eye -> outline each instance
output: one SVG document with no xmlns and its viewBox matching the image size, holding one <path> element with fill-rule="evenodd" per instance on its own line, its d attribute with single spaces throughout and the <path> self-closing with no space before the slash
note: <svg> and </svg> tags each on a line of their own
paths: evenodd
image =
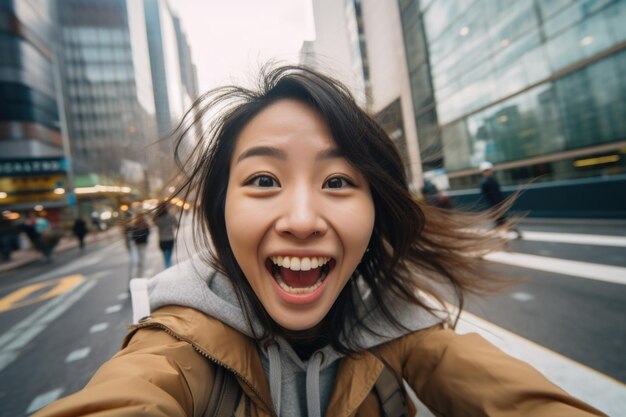
<svg viewBox="0 0 626 417">
<path fill-rule="evenodd" d="M 251 185 L 256 187 L 265 188 L 277 187 L 281 185 L 272 177 L 268 175 L 257 175 L 246 182 L 245 185 Z"/>
<path fill-rule="evenodd" d="M 337 176 L 331 178 L 326 181 L 323 188 L 339 189 L 342 188 L 351 187 L 355 185 L 344 177 Z"/>
</svg>

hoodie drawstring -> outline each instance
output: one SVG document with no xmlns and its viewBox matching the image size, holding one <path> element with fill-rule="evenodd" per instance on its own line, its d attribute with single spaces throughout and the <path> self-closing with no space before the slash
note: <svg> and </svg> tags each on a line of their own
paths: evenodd
<svg viewBox="0 0 626 417">
<path fill-rule="evenodd" d="M 321 417 L 320 400 L 320 387 L 319 382 L 321 365 L 323 360 L 323 354 L 320 350 L 313 354 L 308 363 L 306 373 L 306 394 L 308 417 Z"/>
<path fill-rule="evenodd" d="M 267 351 L 269 362 L 269 369 L 270 389 L 272 400 L 277 416 L 280 416 L 281 395 L 282 387 L 282 367 L 279 349 L 276 343 L 270 343 L 267 347 Z"/>
<path fill-rule="evenodd" d="M 320 371 L 324 356 L 321 351 L 316 351 L 308 362 L 306 372 L 306 396 L 308 417 L 321 417 L 320 392 Z M 280 416 L 282 385 L 282 364 L 278 344 L 274 343 L 269 343 L 266 347 L 267 354 L 269 361 L 269 379 L 271 396 L 275 409 L 277 415 Z"/>
</svg>

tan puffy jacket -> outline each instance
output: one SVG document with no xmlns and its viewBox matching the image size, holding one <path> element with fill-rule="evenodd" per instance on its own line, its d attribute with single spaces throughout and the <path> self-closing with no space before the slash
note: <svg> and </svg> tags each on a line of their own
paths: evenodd
<svg viewBox="0 0 626 417">
<path fill-rule="evenodd" d="M 151 318 L 134 327 L 120 352 L 102 366 L 83 390 L 50 405 L 37 413 L 36 417 L 57 417 L 95 415 L 99 417 L 118 416 L 203 416 L 212 390 L 214 363 L 219 363 L 235 374 L 244 392 L 236 412 L 237 416 L 275 416 L 268 383 L 255 345 L 252 340 L 217 320 L 188 307 L 168 306 L 155 311 Z M 385 362 L 411 385 L 420 399 L 436 416 L 516 416 L 551 417 L 604 416 L 601 412 L 572 397 L 546 379 L 532 367 L 505 354 L 475 334 L 457 335 L 451 330 L 434 327 L 407 335 L 350 358 L 343 358 L 338 371 L 336 384 L 326 412 L 326 417 L 380 416 L 380 404 L 373 388 Z"/>
</svg>

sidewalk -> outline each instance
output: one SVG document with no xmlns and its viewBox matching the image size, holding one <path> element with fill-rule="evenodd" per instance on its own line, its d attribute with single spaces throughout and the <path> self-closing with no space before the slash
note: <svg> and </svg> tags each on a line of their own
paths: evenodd
<svg viewBox="0 0 626 417">
<path fill-rule="evenodd" d="M 0 274 L 12 270 L 33 262 L 39 261 L 44 259 L 43 255 L 34 249 L 30 248 L 16 251 L 11 254 L 11 261 L 0 263 Z M 108 239 L 121 237 L 119 228 L 113 227 L 107 230 L 97 233 L 89 232 L 85 238 L 85 245 L 88 246 L 93 243 Z M 53 255 L 78 247 L 78 239 L 72 235 L 65 235 L 58 243 L 53 252 Z"/>
</svg>

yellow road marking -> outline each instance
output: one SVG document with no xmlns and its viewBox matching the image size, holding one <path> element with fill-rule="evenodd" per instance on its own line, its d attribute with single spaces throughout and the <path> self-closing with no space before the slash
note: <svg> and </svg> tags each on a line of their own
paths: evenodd
<svg viewBox="0 0 626 417">
<path fill-rule="evenodd" d="M 0 313 L 13 309 L 32 304 L 55 297 L 71 290 L 78 284 L 85 279 L 83 275 L 77 274 L 53 280 L 41 282 L 24 287 L 17 290 L 0 299 Z M 48 290 L 34 297 L 29 297 L 34 293 L 50 286 Z"/>
</svg>

